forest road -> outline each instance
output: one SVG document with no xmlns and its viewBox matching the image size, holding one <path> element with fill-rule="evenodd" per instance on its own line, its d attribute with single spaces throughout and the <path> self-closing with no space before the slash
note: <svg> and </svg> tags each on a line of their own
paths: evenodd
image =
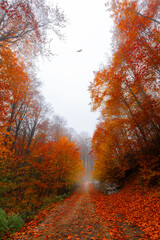
<svg viewBox="0 0 160 240">
<path fill-rule="evenodd" d="M 85 182 L 72 196 L 64 200 L 61 204 L 57 205 L 44 221 L 39 224 L 33 231 L 14 239 L 24 239 L 31 240 L 35 239 L 42 240 L 52 239 L 59 240 L 67 239 L 78 240 L 99 240 L 112 239 L 108 229 L 103 222 L 102 218 L 96 214 L 88 188 L 89 182 Z"/>
</svg>

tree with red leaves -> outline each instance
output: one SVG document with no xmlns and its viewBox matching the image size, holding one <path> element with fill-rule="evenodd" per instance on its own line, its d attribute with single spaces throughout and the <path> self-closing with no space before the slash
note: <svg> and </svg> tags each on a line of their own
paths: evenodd
<svg viewBox="0 0 160 240">
<path fill-rule="evenodd" d="M 44 42 L 46 42 L 46 37 L 47 29 L 51 29 L 54 33 L 60 37 L 62 36 L 60 32 L 60 28 L 64 27 L 66 20 L 63 13 L 59 9 L 58 7 L 52 7 L 48 5 L 45 0 L 34 0 L 36 1 L 28 0 L 17 0 L 19 1 L 0 0 L 0 44 L 2 47 L 5 43 L 20 44 L 19 41 L 33 45 L 41 49 Z"/>
</svg>

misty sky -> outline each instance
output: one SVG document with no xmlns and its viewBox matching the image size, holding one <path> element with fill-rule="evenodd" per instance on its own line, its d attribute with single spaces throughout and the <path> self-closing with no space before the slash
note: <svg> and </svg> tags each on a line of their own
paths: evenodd
<svg viewBox="0 0 160 240">
<path fill-rule="evenodd" d="M 98 70 L 101 64 L 106 64 L 108 57 L 111 56 L 111 37 L 112 21 L 109 17 L 110 13 L 106 11 L 105 4 L 106 0 L 57 0 L 58 6 L 62 8 L 68 19 L 68 25 L 64 30 L 66 41 L 59 40 L 53 35 L 53 39 L 51 46 L 52 52 L 56 55 L 49 61 L 40 60 L 39 77 L 43 83 L 42 92 L 48 103 L 52 104 L 55 112 L 57 114 L 64 117 L 68 121 L 68 126 L 75 129 L 78 133 L 86 131 L 91 135 L 94 131 L 99 114 L 91 112 L 90 101 L 90 95 L 88 91 L 89 83 L 93 81 L 94 76 L 93 72 Z M 81 53 L 76 51 L 82 49 Z"/>
</svg>

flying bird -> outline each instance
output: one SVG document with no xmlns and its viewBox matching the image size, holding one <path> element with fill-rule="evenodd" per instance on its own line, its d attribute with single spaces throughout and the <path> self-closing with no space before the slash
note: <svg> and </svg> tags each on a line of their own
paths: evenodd
<svg viewBox="0 0 160 240">
<path fill-rule="evenodd" d="M 77 52 L 80 52 L 84 49 L 79 49 L 81 50 L 77 50 Z"/>
</svg>

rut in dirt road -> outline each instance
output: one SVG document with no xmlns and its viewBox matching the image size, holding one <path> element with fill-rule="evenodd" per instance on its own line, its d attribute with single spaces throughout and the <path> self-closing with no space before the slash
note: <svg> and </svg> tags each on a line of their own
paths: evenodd
<svg viewBox="0 0 160 240">
<path fill-rule="evenodd" d="M 36 239 L 40 240 L 47 239 L 53 239 L 57 240 L 64 239 L 71 239 L 75 240 L 84 239 L 112 239 L 109 233 L 107 227 L 103 223 L 102 219 L 96 215 L 93 204 L 91 200 L 90 194 L 88 192 L 88 185 L 87 183 L 83 185 L 83 189 L 79 189 L 74 195 L 64 201 L 62 204 L 58 205 L 48 217 L 32 231 L 29 232 L 23 236 L 17 237 L 14 239 L 29 239 L 27 240 Z"/>
</svg>

